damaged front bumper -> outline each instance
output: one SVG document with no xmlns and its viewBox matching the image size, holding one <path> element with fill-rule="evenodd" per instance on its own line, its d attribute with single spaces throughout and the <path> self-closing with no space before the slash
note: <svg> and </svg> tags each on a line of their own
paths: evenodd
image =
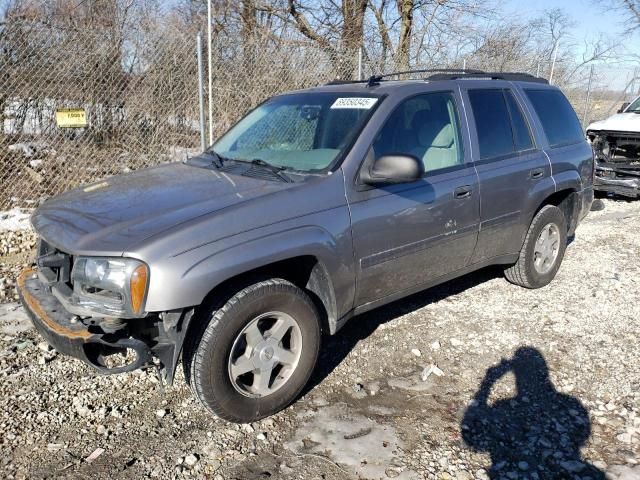
<svg viewBox="0 0 640 480">
<path fill-rule="evenodd" d="M 640 198 L 640 164 L 626 163 L 619 162 L 611 163 L 601 163 L 596 160 L 596 168 L 594 180 L 594 190 L 606 192 L 632 198 Z"/>
<path fill-rule="evenodd" d="M 611 193 L 632 198 L 640 198 L 640 132 L 603 131 L 588 131 L 587 135 L 592 145 L 595 161 L 594 190 Z"/>
<path fill-rule="evenodd" d="M 23 272 L 18 279 L 18 289 L 21 301 L 37 330 L 45 340 L 59 352 L 82 360 L 103 374 L 114 374 L 127 372 L 143 368 L 160 368 L 163 377 L 168 383 L 172 383 L 183 341 L 193 310 L 183 310 L 153 315 L 143 319 L 116 321 L 90 317 L 80 318 L 68 312 L 60 302 L 52 293 L 50 287 L 41 281 L 33 268 Z M 109 361 L 109 357 L 117 354 L 127 354 L 125 364 L 115 364 Z"/>
</svg>

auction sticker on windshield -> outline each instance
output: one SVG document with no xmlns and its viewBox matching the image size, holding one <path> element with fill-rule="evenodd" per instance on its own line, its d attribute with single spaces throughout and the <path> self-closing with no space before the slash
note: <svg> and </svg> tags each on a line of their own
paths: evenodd
<svg viewBox="0 0 640 480">
<path fill-rule="evenodd" d="M 378 98 L 366 97 L 343 97 L 335 100 L 335 101 L 330 108 L 333 109 L 370 109 L 376 102 Z"/>
</svg>

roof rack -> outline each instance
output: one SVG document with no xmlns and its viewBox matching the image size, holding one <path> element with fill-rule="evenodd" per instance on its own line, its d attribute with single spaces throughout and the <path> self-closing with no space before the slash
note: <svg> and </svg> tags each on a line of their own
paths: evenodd
<svg viewBox="0 0 640 480">
<path fill-rule="evenodd" d="M 369 87 L 376 85 L 385 78 L 407 74 L 424 73 L 454 74 L 463 75 L 467 73 L 472 74 L 480 74 L 485 72 L 480 70 L 466 69 L 438 68 L 434 69 L 422 69 L 401 71 L 384 74 L 370 76 L 366 82 Z"/>
<path fill-rule="evenodd" d="M 335 79 L 326 83 L 325 85 L 341 85 L 350 84 L 365 83 L 368 81 L 366 80 L 345 80 Z"/>
<path fill-rule="evenodd" d="M 469 70 L 456 73 L 437 73 L 428 77 L 428 80 L 452 80 L 464 78 L 467 79 L 486 79 L 495 80 L 520 81 L 549 84 L 549 80 L 526 73 L 518 72 L 488 72 L 478 71 L 470 72 Z"/>
<path fill-rule="evenodd" d="M 524 81 L 549 84 L 547 80 L 527 73 L 515 72 L 486 72 L 482 70 L 468 69 L 443 68 L 441 69 L 425 69 L 401 71 L 378 75 L 373 75 L 366 81 L 368 88 L 377 85 L 385 78 L 409 74 L 424 73 L 432 73 L 426 80 L 452 80 L 464 78 L 477 79 L 486 79 L 516 81 Z M 353 81 L 349 83 L 358 83 L 363 81 Z"/>
</svg>

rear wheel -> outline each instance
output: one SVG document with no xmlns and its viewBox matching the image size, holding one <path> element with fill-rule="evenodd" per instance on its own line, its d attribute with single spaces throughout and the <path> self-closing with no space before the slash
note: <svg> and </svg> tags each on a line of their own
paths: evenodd
<svg viewBox="0 0 640 480">
<path fill-rule="evenodd" d="M 557 273 L 563 259 L 567 243 L 567 223 L 564 215 L 560 209 L 552 205 L 547 205 L 542 208 L 533 219 L 524 242 L 517 262 L 505 270 L 505 275 L 508 281 L 526 288 L 540 288 L 551 282 Z"/>
<path fill-rule="evenodd" d="M 321 337 L 318 313 L 312 301 L 304 291 L 287 281 L 280 279 L 272 279 L 253 284 L 236 293 L 221 307 L 203 312 L 194 321 L 207 322 L 205 327 L 191 339 L 191 346 L 185 353 L 185 367 L 192 389 L 204 406 L 220 417 L 233 422 L 251 422 L 270 415 L 286 407 L 298 396 L 310 377 L 317 359 Z"/>
</svg>

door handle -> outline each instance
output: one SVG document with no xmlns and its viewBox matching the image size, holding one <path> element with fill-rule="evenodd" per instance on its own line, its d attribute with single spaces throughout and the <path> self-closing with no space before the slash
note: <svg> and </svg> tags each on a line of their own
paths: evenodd
<svg viewBox="0 0 640 480">
<path fill-rule="evenodd" d="M 530 171 L 530 175 L 532 179 L 539 179 L 545 176 L 545 170 L 542 168 L 535 168 Z"/>
<path fill-rule="evenodd" d="M 472 189 L 470 185 L 467 185 L 458 187 L 454 190 L 454 198 L 458 199 L 462 199 L 470 197 L 472 193 Z"/>
</svg>

